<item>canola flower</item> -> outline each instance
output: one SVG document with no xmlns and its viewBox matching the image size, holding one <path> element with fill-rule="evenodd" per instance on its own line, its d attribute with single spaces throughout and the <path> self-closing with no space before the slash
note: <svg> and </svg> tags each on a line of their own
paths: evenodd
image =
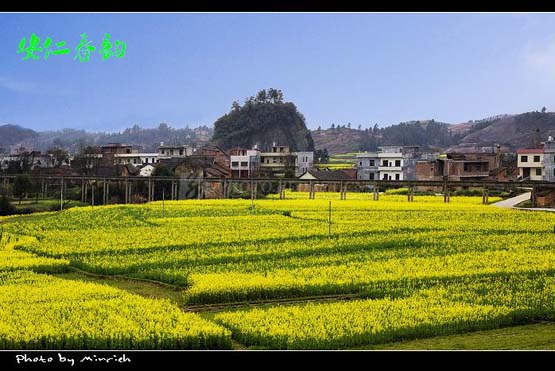
<svg viewBox="0 0 555 371">
<path fill-rule="evenodd" d="M 236 339 L 246 345 L 259 346 L 275 349 L 341 349 L 363 345 L 369 345 L 411 339 L 497 328 L 513 324 L 539 320 L 553 320 L 555 316 L 555 277 L 551 275 L 527 276 L 509 275 L 502 277 L 492 277 L 475 281 L 467 279 L 452 283 L 438 285 L 413 292 L 402 298 L 389 298 L 328 303 L 296 305 L 284 305 L 261 309 L 229 311 L 215 314 L 215 321 L 231 329 Z"/>
<path fill-rule="evenodd" d="M 52 306 L 66 315 L 75 331 L 65 332 L 61 341 L 49 326 L 59 318 L 41 306 L 38 293 L 30 304 L 40 315 L 13 317 L 33 330 L 37 320 L 36 337 L 28 331 L 17 337 L 13 326 L 6 334 L 13 336 L 0 347 L 37 346 L 97 347 L 164 348 L 224 348 L 230 346 L 230 332 L 240 342 L 250 345 L 289 349 L 330 349 L 491 328 L 540 319 L 554 319 L 553 277 L 555 264 L 555 213 L 526 212 L 500 209 L 481 204 L 481 197 L 453 197 L 446 205 L 441 196 L 415 196 L 415 202 L 408 203 L 405 195 L 393 194 L 380 195 L 380 201 L 371 201 L 371 193 L 347 194 L 347 200 L 340 200 L 337 193 L 318 193 L 315 200 L 308 200 L 308 193 L 287 193 L 285 200 L 272 199 L 256 200 L 252 211 L 250 200 L 203 200 L 169 201 L 138 205 L 74 208 L 58 213 L 46 213 L 5 224 L 0 250 L 0 274 L 22 274 L 28 270 L 39 272 L 58 272 L 72 266 L 89 272 L 152 279 L 181 286 L 188 304 L 209 304 L 341 294 L 357 294 L 361 300 L 336 303 L 282 306 L 246 311 L 223 312 L 213 317 L 219 325 L 194 317 L 179 317 L 178 308 L 167 302 L 160 311 L 171 313 L 172 324 L 153 314 L 152 328 L 139 321 L 141 328 L 150 328 L 150 337 L 124 319 L 138 315 L 129 307 L 154 308 L 162 304 L 120 292 L 110 292 L 94 287 L 99 293 L 88 302 L 78 294 L 89 290 L 62 279 L 51 286 L 40 286 L 30 279 L 12 280 L 8 286 L 19 294 L 33 287 L 41 288 L 43 299 L 47 290 L 64 293 L 60 299 L 51 298 Z M 101 325 L 105 319 L 128 327 L 120 332 L 107 332 Z M 332 234 L 328 236 L 328 202 L 332 199 Z M 95 312 L 97 317 L 87 317 L 80 308 Z M 180 327 L 184 338 L 170 329 Z M 6 302 L 3 308 L 10 308 L 16 301 Z M 116 317 L 120 306 L 124 318 Z M 85 326 L 78 318 L 87 318 Z"/>
<path fill-rule="evenodd" d="M 0 272 L 0 315 L 3 320 L 0 326 L 0 349 L 208 349 L 231 348 L 230 332 L 222 327 L 207 321 L 192 313 L 185 313 L 168 301 L 143 298 L 106 285 L 67 280 L 23 270 L 11 272 Z"/>
</svg>

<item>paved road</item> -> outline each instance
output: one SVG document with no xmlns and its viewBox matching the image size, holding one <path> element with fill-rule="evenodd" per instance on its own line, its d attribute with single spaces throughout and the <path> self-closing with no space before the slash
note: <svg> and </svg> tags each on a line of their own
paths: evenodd
<svg viewBox="0 0 555 371">
<path fill-rule="evenodd" d="M 523 201 L 530 200 L 531 196 L 531 192 L 527 192 L 527 193 L 522 194 L 512 198 L 506 199 L 491 205 L 504 208 L 512 208 L 516 205 Z"/>
<path fill-rule="evenodd" d="M 505 208 L 511 208 L 520 210 L 535 211 L 546 211 L 555 212 L 555 208 L 520 208 L 514 206 L 522 202 L 528 200 L 530 200 L 531 196 L 531 192 L 528 192 L 515 197 L 511 198 L 492 204 L 494 206 Z"/>
</svg>

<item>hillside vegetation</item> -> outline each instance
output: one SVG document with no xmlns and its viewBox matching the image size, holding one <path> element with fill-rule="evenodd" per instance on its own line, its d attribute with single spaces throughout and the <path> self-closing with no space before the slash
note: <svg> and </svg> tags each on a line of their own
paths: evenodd
<svg viewBox="0 0 555 371">
<path fill-rule="evenodd" d="M 214 125 L 213 143 L 225 149 L 230 149 L 234 147 L 250 148 L 254 145 L 258 145 L 261 150 L 269 150 L 274 142 L 280 145 L 289 145 L 292 151 L 314 151 L 314 143 L 310 132 L 307 128 L 304 116 L 300 113 L 292 102 L 283 102 L 283 93 L 279 90 L 269 89 L 269 91 L 262 90 L 254 97 L 249 97 L 241 107 L 237 102 L 233 102 L 231 111 L 218 119 Z"/>
</svg>

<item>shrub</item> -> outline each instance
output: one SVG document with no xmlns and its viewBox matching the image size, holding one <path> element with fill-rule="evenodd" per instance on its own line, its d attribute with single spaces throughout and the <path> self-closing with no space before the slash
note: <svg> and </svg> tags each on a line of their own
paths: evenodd
<svg viewBox="0 0 555 371">
<path fill-rule="evenodd" d="M 13 205 L 12 206 L 10 202 L 6 195 L 2 195 L 0 198 L 0 216 L 4 216 L 11 215 L 15 213 L 15 209 Z"/>
</svg>

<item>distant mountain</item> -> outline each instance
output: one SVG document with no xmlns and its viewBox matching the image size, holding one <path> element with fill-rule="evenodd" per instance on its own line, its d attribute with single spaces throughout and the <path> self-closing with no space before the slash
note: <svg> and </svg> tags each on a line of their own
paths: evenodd
<svg viewBox="0 0 555 371">
<path fill-rule="evenodd" d="M 317 130 L 313 130 L 311 133 L 314 143 L 316 149 L 326 149 L 330 155 L 341 153 L 356 152 L 360 150 L 362 146 L 364 131 L 348 128 L 333 128 Z"/>
<path fill-rule="evenodd" d="M 0 126 L 0 147 L 5 149 L 14 144 L 23 141 L 27 140 L 31 140 L 38 137 L 39 135 L 38 133 L 30 129 L 23 128 L 19 126 L 15 125 L 6 124 Z"/>
<path fill-rule="evenodd" d="M 382 128 L 375 127 L 371 129 L 358 130 L 339 125 L 340 126 L 322 130 L 316 130 L 311 133 L 314 140 L 316 149 L 327 149 L 328 153 L 332 154 L 361 151 L 376 151 L 378 146 L 387 145 L 415 145 L 419 146 L 423 149 L 432 149 L 437 150 L 457 143 L 456 138 L 450 131 L 450 125 L 442 122 L 437 122 L 434 120 L 425 120 L 421 121 L 410 121 Z"/>
<path fill-rule="evenodd" d="M 351 152 L 359 150 L 373 150 L 381 145 L 417 145 L 424 149 L 431 149 L 441 151 L 459 151 L 463 152 L 474 151 L 480 151 L 485 147 L 499 145 L 503 151 L 511 152 L 524 147 L 534 147 L 551 136 L 555 137 L 555 112 L 529 112 L 515 115 L 503 114 L 464 123 L 452 124 L 437 122 L 432 120 L 407 122 L 382 128 L 359 130 L 351 129 L 341 126 L 337 128 L 312 131 L 316 149 L 322 149 L 327 148 L 330 154 Z"/>
<path fill-rule="evenodd" d="M 213 129 L 206 126 L 176 129 L 164 123 L 153 129 L 142 128 L 137 125 L 116 133 L 93 133 L 80 130 L 66 129 L 58 131 L 39 132 L 14 125 L 0 125 L 0 151 L 17 148 L 22 146 L 28 149 L 43 150 L 56 146 L 66 148 L 75 153 L 87 145 L 100 145 L 112 142 L 119 142 L 129 144 L 142 151 L 155 151 L 160 142 L 175 144 L 194 144 L 200 146 L 209 143 L 213 137 L 219 144 L 224 143 L 227 148 L 237 145 L 247 147 L 256 144 L 269 146 L 273 140 L 279 143 L 293 144 L 299 150 L 309 148 L 313 145 L 315 149 L 327 149 L 330 154 L 375 150 L 379 145 L 417 145 L 424 149 L 431 149 L 441 151 L 471 151 L 499 144 L 504 151 L 513 151 L 519 148 L 534 146 L 551 136 L 555 137 L 555 112 L 531 112 L 514 115 L 498 115 L 484 119 L 451 125 L 433 120 L 412 121 L 381 128 L 376 127 L 362 130 L 352 129 L 343 124 L 332 128 L 309 131 L 304 123 L 304 119 L 292 103 L 281 103 L 288 108 L 278 108 L 277 112 L 272 108 L 267 108 L 273 104 L 263 104 L 257 108 L 250 107 L 251 112 L 247 118 L 243 117 L 238 120 L 232 111 L 216 122 L 220 126 L 218 135 L 213 135 Z M 274 127 L 270 123 L 274 120 L 278 120 Z"/>
<path fill-rule="evenodd" d="M 536 146 L 541 142 L 547 140 L 548 136 L 555 136 L 555 112 L 530 112 L 511 116 L 507 115 L 500 118 L 494 118 L 493 120 L 480 122 L 471 126 L 459 139 L 457 145 L 451 147 L 452 151 L 462 147 L 477 146 L 489 146 L 497 144 L 508 150 L 514 150 L 518 148 Z"/>
<path fill-rule="evenodd" d="M 209 142 L 214 131 L 205 125 L 193 128 L 188 127 L 179 129 L 173 128 L 163 122 L 157 128 L 142 128 L 137 125 L 116 133 L 95 133 L 82 130 L 66 129 L 55 131 L 36 132 L 29 129 L 24 129 L 18 126 L 10 125 L 0 126 L 0 147 L 6 149 L 22 147 L 29 149 L 44 151 L 52 147 L 61 147 L 67 149 L 72 153 L 76 153 L 88 145 L 103 145 L 109 143 L 118 142 L 132 145 L 137 149 L 143 151 L 155 151 L 160 142 L 168 144 L 187 144 L 201 146 Z"/>
</svg>

